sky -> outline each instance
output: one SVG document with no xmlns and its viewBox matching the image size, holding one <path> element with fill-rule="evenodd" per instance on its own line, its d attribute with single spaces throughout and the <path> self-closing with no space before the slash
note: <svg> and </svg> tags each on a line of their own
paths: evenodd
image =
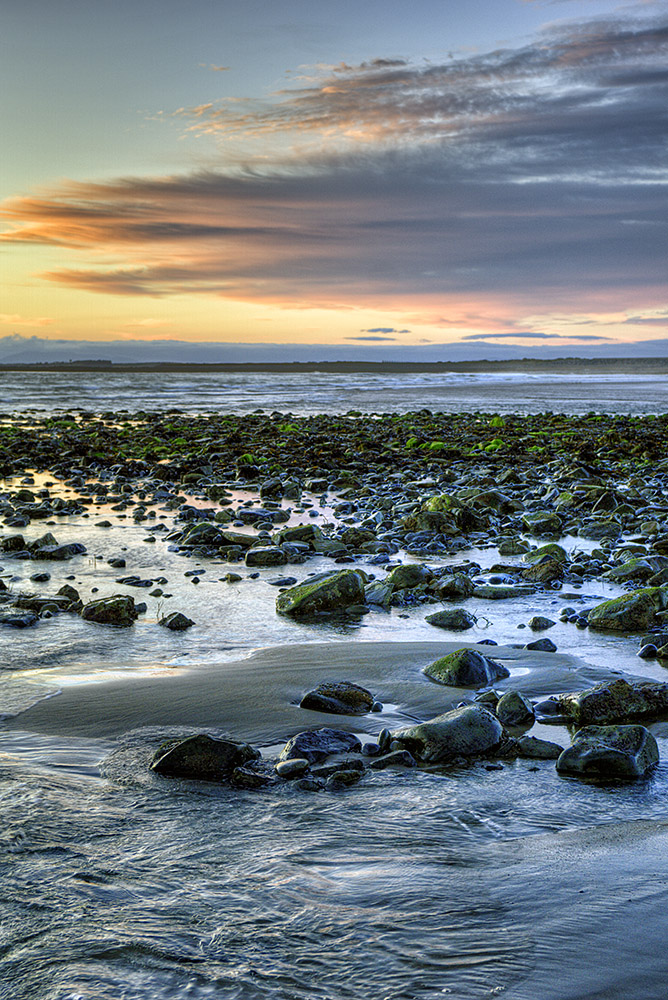
<svg viewBox="0 0 668 1000">
<path fill-rule="evenodd" d="M 348 358 L 424 360 L 511 357 L 668 355 L 668 2 L 652 0 L 423 0 L 391 5 L 385 0 L 193 0 L 3 0 L 0 10 L 0 135 L 0 361 L 59 356 L 223 360 Z"/>
</svg>

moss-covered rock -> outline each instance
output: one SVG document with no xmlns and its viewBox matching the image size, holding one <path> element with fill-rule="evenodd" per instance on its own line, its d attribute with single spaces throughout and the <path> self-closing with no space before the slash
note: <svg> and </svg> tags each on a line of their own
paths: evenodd
<svg viewBox="0 0 668 1000">
<path fill-rule="evenodd" d="M 414 757 L 422 762 L 439 763 L 446 763 L 454 758 L 482 756 L 490 752 L 499 745 L 503 737 L 503 727 L 497 718 L 485 708 L 475 705 L 462 707 L 415 726 L 393 732 L 392 739 L 411 752 Z"/>
<path fill-rule="evenodd" d="M 304 616 L 320 612 L 333 611 L 355 604 L 363 604 L 365 599 L 365 579 L 361 572 L 349 569 L 336 572 L 320 574 L 279 594 L 276 601 L 276 609 L 279 614 L 294 616 Z"/>
<path fill-rule="evenodd" d="M 126 627 L 131 626 L 138 616 L 133 597 L 127 595 L 115 595 L 92 601 L 85 605 L 81 611 L 82 619 L 99 624 Z"/>
<path fill-rule="evenodd" d="M 424 668 L 423 672 L 427 677 L 436 682 L 447 686 L 462 687 L 481 687 L 492 683 L 496 680 L 510 676 L 506 667 L 472 649 L 464 648 L 452 652 L 438 659 Z"/>
<path fill-rule="evenodd" d="M 668 590 L 660 587 L 651 587 L 642 589 L 601 603 L 592 609 L 588 615 L 589 626 L 594 629 L 627 632 L 643 631 L 653 625 L 657 612 L 664 610 L 668 604 Z"/>
<path fill-rule="evenodd" d="M 582 691 L 559 695 L 549 700 L 556 712 L 566 716 L 578 725 L 597 724 L 602 725 L 612 722 L 636 718 L 658 716 L 668 713 L 668 683 L 656 681 L 628 681 L 622 677 L 612 681 L 604 682 Z"/>
</svg>

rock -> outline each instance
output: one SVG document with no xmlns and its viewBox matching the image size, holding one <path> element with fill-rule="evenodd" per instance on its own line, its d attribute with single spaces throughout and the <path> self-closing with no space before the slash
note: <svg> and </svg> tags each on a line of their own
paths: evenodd
<svg viewBox="0 0 668 1000">
<path fill-rule="evenodd" d="M 81 599 L 78 590 L 68 584 L 64 584 L 57 592 L 57 595 L 64 597 L 73 604 L 79 603 Z"/>
<path fill-rule="evenodd" d="M 85 605 L 81 611 L 81 617 L 85 620 L 100 624 L 127 627 L 133 624 L 137 616 L 134 600 L 131 596 L 123 595 L 114 595 L 109 597 L 92 601 Z"/>
<path fill-rule="evenodd" d="M 326 784 L 327 788 L 333 790 L 349 787 L 359 782 L 363 776 L 363 772 L 358 770 L 340 770 L 328 778 Z"/>
<path fill-rule="evenodd" d="M 453 609 L 445 609 L 427 616 L 425 619 L 428 623 L 435 626 L 453 631 L 463 631 L 474 627 L 477 620 L 475 616 L 471 614 L 462 608 L 455 608 Z"/>
<path fill-rule="evenodd" d="M 268 775 L 260 773 L 249 768 L 238 766 L 233 769 L 229 781 L 234 787 L 244 789 L 254 789 L 264 787 L 272 783 L 272 779 Z"/>
<path fill-rule="evenodd" d="M 549 556 L 545 556 L 541 560 L 536 562 L 522 571 L 521 575 L 523 579 L 532 582 L 543 583 L 549 583 L 555 580 L 559 580 L 563 579 L 564 573 L 562 562 Z"/>
<path fill-rule="evenodd" d="M 26 549 L 26 543 L 24 537 L 20 535 L 12 535 L 2 539 L 0 539 L 0 549 L 7 553 L 22 551 Z"/>
<path fill-rule="evenodd" d="M 550 639 L 545 637 L 532 641 L 526 644 L 524 648 L 530 650 L 548 652 L 557 652 L 557 645 Z"/>
<path fill-rule="evenodd" d="M 535 592 L 535 587 L 528 585 L 476 585 L 473 591 L 473 596 L 480 599 L 489 600 L 502 600 L 531 595 Z"/>
<path fill-rule="evenodd" d="M 510 676 L 509 671 L 504 666 L 474 650 L 468 649 L 459 649 L 438 659 L 424 668 L 423 672 L 426 676 L 440 684 L 458 687 L 478 687 L 487 685 L 498 679 Z"/>
<path fill-rule="evenodd" d="M 535 717 L 533 706 L 530 701 L 517 691 L 506 691 L 499 700 L 496 706 L 496 712 L 497 716 L 504 727 L 517 727 L 534 725 Z"/>
<path fill-rule="evenodd" d="M 498 549 L 499 555 L 504 556 L 511 556 L 523 554 L 529 552 L 530 546 L 528 542 L 520 538 L 508 538 L 499 542 Z"/>
<path fill-rule="evenodd" d="M 294 616 L 308 615 L 319 612 L 336 610 L 351 605 L 364 603 L 365 591 L 365 581 L 361 573 L 351 569 L 330 573 L 320 574 L 279 594 L 276 601 L 277 613 Z"/>
<path fill-rule="evenodd" d="M 375 580 L 365 586 L 365 597 L 367 604 L 382 607 L 387 607 L 390 603 L 393 589 L 391 584 L 386 581 Z"/>
<path fill-rule="evenodd" d="M 578 725 L 595 724 L 603 725 L 614 721 L 662 715 L 668 711 L 668 683 L 655 681 L 628 681 L 623 678 L 619 678 L 612 681 L 604 682 L 583 691 L 559 695 L 548 700 L 553 709 L 571 719 Z"/>
<path fill-rule="evenodd" d="M 392 733 L 393 741 L 404 747 L 419 761 L 434 763 L 445 763 L 459 757 L 469 758 L 487 754 L 499 745 L 503 736 L 503 728 L 498 719 L 485 708 L 477 705 L 471 705 L 459 708 L 423 723 Z"/>
<path fill-rule="evenodd" d="M 656 740 L 646 728 L 640 725 L 587 726 L 576 733 L 571 746 L 563 751 L 557 760 L 556 768 L 559 773 L 582 777 L 635 779 L 644 777 L 651 768 L 659 762 L 659 755 Z"/>
<path fill-rule="evenodd" d="M 528 512 L 522 515 L 522 520 L 527 531 L 532 534 L 537 535 L 557 535 L 562 533 L 562 521 L 560 516 L 552 511 L 544 510 Z"/>
<path fill-rule="evenodd" d="M 375 757 L 368 765 L 371 769 L 381 770 L 386 768 L 399 766 L 412 768 L 417 766 L 416 760 L 408 750 L 398 750 L 379 757 Z"/>
<path fill-rule="evenodd" d="M 25 628 L 36 624 L 40 618 L 35 612 L 27 610 L 22 611 L 9 609 L 0 611 L 0 626 L 4 626 L 16 628 Z"/>
<path fill-rule="evenodd" d="M 173 631 L 183 631 L 189 628 L 195 624 L 195 622 L 179 612 L 173 612 L 159 620 L 158 624 Z"/>
<path fill-rule="evenodd" d="M 560 545 L 556 543 L 548 543 L 526 553 L 523 557 L 523 562 L 532 564 L 542 561 L 546 556 L 560 563 L 564 563 L 568 561 L 568 556 L 566 550 Z"/>
<path fill-rule="evenodd" d="M 659 587 L 641 589 L 625 595 L 605 601 L 593 608 L 588 615 L 588 621 L 591 628 L 602 630 L 629 632 L 642 631 L 650 627 L 654 622 L 657 612 L 665 609 L 668 603 L 668 590 Z"/>
<path fill-rule="evenodd" d="M 599 521 L 591 521 L 583 523 L 578 529 L 578 535 L 581 537 L 598 541 L 606 539 L 613 541 L 617 540 L 621 534 L 621 524 L 614 519 Z"/>
<path fill-rule="evenodd" d="M 413 589 L 423 584 L 429 583 L 433 579 L 434 573 L 426 566 L 419 563 L 407 563 L 398 566 L 389 573 L 384 582 L 391 585 L 393 591 L 405 589 Z"/>
<path fill-rule="evenodd" d="M 324 682 L 315 689 L 304 695 L 300 703 L 301 708 L 333 714 L 362 715 L 372 710 L 374 702 L 373 695 L 361 686 L 348 681 L 339 682 Z"/>
<path fill-rule="evenodd" d="M 274 546 L 268 546 L 264 547 L 253 547 L 246 552 L 245 561 L 246 566 L 253 567 L 272 567 L 285 565 L 288 562 L 286 553 L 281 548 Z"/>
<path fill-rule="evenodd" d="M 653 643 L 647 643 L 642 645 L 637 654 L 639 658 L 648 659 L 653 659 L 657 657 L 658 650 L 657 646 Z"/>
<path fill-rule="evenodd" d="M 528 625 L 533 631 L 539 631 L 546 630 L 556 625 L 556 622 L 548 618 L 540 616 L 534 616 L 529 620 Z"/>
<path fill-rule="evenodd" d="M 284 779 L 289 780 L 302 776 L 310 767 L 309 761 L 304 758 L 292 758 L 287 760 L 278 761 L 275 766 L 275 771 L 278 776 Z"/>
<path fill-rule="evenodd" d="M 296 757 L 305 759 L 311 763 L 322 761 L 331 754 L 348 752 L 352 751 L 359 752 L 361 748 L 361 743 L 357 737 L 348 732 L 326 728 L 302 732 L 289 739 L 279 756 L 279 760 L 288 760 Z"/>
<path fill-rule="evenodd" d="M 323 764 L 312 768 L 311 774 L 315 777 L 326 778 L 338 772 L 351 770 L 364 771 L 366 764 L 359 758 L 347 758 L 328 764 Z"/>
<path fill-rule="evenodd" d="M 166 776 L 213 781 L 224 781 L 229 779 L 234 769 L 260 757 L 259 752 L 247 744 L 221 739 L 215 739 L 205 734 L 197 734 L 166 748 L 159 748 L 149 768 L 157 773 Z"/>
<path fill-rule="evenodd" d="M 558 759 L 564 748 L 555 743 L 524 734 L 517 741 L 517 745 L 518 755 L 523 758 L 532 759 Z"/>
<path fill-rule="evenodd" d="M 432 590 L 441 600 L 460 599 L 468 597 L 472 595 L 474 590 L 474 585 L 470 577 L 464 573 L 454 573 L 439 580 Z"/>
<path fill-rule="evenodd" d="M 73 556 L 86 553 L 86 547 L 81 543 L 73 542 L 75 543 L 49 545 L 31 550 L 31 557 L 36 560 L 69 561 Z"/>
</svg>

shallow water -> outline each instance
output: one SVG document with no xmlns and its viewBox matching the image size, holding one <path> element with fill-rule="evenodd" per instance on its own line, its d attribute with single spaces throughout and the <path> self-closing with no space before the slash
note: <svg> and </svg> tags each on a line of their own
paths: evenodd
<svg viewBox="0 0 668 1000">
<path fill-rule="evenodd" d="M 227 373 L 5 372 L 0 383 L 0 412 L 15 413 L 30 409 L 50 412 L 71 409 L 136 411 L 139 405 L 149 411 L 176 408 L 186 412 L 222 411 L 245 414 L 260 408 L 304 415 L 320 413 L 371 412 L 404 412 L 424 408 L 448 412 L 480 410 L 490 412 L 531 414 L 547 411 L 575 414 L 591 412 L 644 414 L 666 411 L 665 377 L 648 374 L 584 374 L 575 367 L 571 373 L 421 373 L 411 374 L 255 373 L 241 374 Z"/>
</svg>

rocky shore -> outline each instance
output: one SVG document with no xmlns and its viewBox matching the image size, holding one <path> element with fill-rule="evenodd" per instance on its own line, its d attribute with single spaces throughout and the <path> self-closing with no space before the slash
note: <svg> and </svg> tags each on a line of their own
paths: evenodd
<svg viewBox="0 0 668 1000">
<path fill-rule="evenodd" d="M 668 417 L 542 416 L 512 417 L 481 413 L 433 414 L 425 410 L 407 414 L 296 417 L 284 413 L 194 417 L 178 413 L 68 413 L 55 417 L 0 417 L 0 558 L 0 626 L 19 631 L 61 615 L 76 615 L 93 627 L 131 628 L 148 607 L 133 594 L 169 599 L 167 577 L 134 573 L 121 552 L 107 562 L 119 572 L 113 593 L 82 597 L 63 571 L 87 555 L 84 542 L 58 540 L 58 525 L 91 519 L 99 533 L 114 527 L 107 515 L 128 518 L 147 530 L 144 541 L 176 552 L 200 568 L 186 572 L 195 584 L 207 565 L 230 564 L 222 580 L 232 586 L 246 576 L 265 579 L 276 588 L 275 615 L 307 625 L 332 616 L 353 621 L 370 614 L 423 608 L 435 637 L 462 633 L 462 646 L 423 666 L 423 683 L 455 688 L 459 701 L 445 713 L 377 733 L 377 740 L 363 743 L 351 732 L 351 719 L 382 712 L 382 703 L 353 676 L 336 678 L 303 695 L 302 709 L 347 718 L 346 728 L 313 727 L 294 734 L 274 759 L 241 742 L 201 732 L 158 744 L 150 767 L 158 774 L 223 781 L 242 788 L 273 787 L 289 781 L 304 790 L 344 788 L 382 768 L 453 767 L 472 760 L 490 768 L 515 757 L 555 761 L 559 773 L 586 778 L 627 780 L 646 777 L 658 762 L 657 742 L 643 723 L 668 716 L 668 682 L 610 678 L 576 691 L 565 688 L 538 702 L 512 686 L 512 672 L 493 656 L 494 638 L 467 641 L 479 618 L 475 608 L 543 595 L 565 596 L 557 617 L 576 629 L 615 633 L 635 644 L 640 658 L 668 666 Z M 547 634 L 556 621 L 536 613 L 525 624 L 536 637 L 517 646 L 548 657 L 558 648 Z M 576 610 L 566 596 L 591 580 L 615 586 L 617 595 Z M 529 734 L 536 720 L 571 726 L 569 748 Z M 199 624 L 187 606 L 158 617 L 163 628 L 182 633 Z M 30 563 L 31 592 L 11 586 L 12 566 Z M 499 559 L 485 570 L 467 552 L 494 548 Z M 316 516 L 315 499 L 327 499 L 328 521 Z M 578 540 L 575 548 L 561 544 L 565 536 Z"/>
</svg>

